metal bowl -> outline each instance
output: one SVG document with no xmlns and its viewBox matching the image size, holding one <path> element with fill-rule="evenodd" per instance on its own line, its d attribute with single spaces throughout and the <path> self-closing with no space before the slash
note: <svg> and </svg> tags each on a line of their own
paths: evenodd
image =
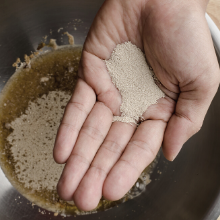
<svg viewBox="0 0 220 220">
<path fill-rule="evenodd" d="M 220 173 L 220 91 L 214 99 L 206 117 L 201 131 L 188 141 L 179 155 L 174 162 L 167 162 L 161 155 L 157 168 L 162 174 L 155 172 L 151 175 L 152 181 L 147 187 L 146 191 L 138 197 L 110 210 L 94 214 L 83 216 L 70 217 L 70 219 L 91 220 L 98 219 L 113 220 L 111 219 L 144 220 L 216 220 L 220 212 Z M 57 44 L 63 44 L 67 43 L 67 39 L 61 42 L 60 35 L 57 30 L 62 27 L 74 35 L 76 44 L 83 44 L 86 35 L 96 13 L 104 0 L 67 0 L 63 1 L 55 0 L 37 0 L 33 1 L 23 0 L 18 1 L 14 0 L 1 0 L 0 6 L 0 91 L 14 72 L 12 64 L 17 58 L 36 50 L 38 44 L 42 36 L 49 35 L 48 37 L 58 39 Z M 0 220 L 26 220 L 62 219 L 61 215 L 54 218 L 53 213 L 46 212 L 44 215 L 39 212 L 39 207 L 32 207 L 27 200 L 14 189 L 0 169 Z"/>
</svg>

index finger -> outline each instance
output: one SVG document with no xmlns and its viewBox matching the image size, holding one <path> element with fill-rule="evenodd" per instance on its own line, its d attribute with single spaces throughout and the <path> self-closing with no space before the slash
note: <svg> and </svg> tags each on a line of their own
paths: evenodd
<svg viewBox="0 0 220 220">
<path fill-rule="evenodd" d="M 138 128 L 126 148 L 124 153 L 120 159 L 112 169 L 109 174 L 104 184 L 103 191 L 103 196 L 107 199 L 113 201 L 118 200 L 124 196 L 132 187 L 140 175 L 143 170 L 154 160 L 162 143 L 164 133 L 166 126 L 166 122 L 159 120 L 147 120 L 142 123 Z"/>
<path fill-rule="evenodd" d="M 75 90 L 69 102 L 66 107 L 63 119 L 58 130 L 54 148 L 54 158 L 57 163 L 65 163 L 70 155 L 74 146 L 80 130 L 82 126 L 88 115 L 92 109 L 96 101 L 96 97 L 95 93 L 91 87 L 87 83 L 80 79 L 79 79 L 76 86 Z"/>
</svg>

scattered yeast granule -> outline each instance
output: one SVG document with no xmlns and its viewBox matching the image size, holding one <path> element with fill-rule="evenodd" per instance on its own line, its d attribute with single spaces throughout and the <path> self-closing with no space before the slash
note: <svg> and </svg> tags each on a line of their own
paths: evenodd
<svg viewBox="0 0 220 220">
<path fill-rule="evenodd" d="M 48 95 L 44 95 L 36 100 L 35 102 L 29 102 L 28 108 L 23 115 L 11 122 L 11 127 L 13 131 L 7 138 L 8 142 L 12 145 L 11 150 L 15 165 L 15 172 L 19 181 L 24 183 L 25 187 L 37 190 L 46 189 L 51 190 L 55 190 L 58 181 L 65 165 L 56 164 L 53 158 L 53 148 L 56 135 L 58 128 L 64 112 L 65 107 L 71 96 L 65 92 L 61 91 L 51 91 Z"/>
<path fill-rule="evenodd" d="M 119 121 L 129 123 L 137 123 L 141 119 L 143 114 L 151 104 L 156 104 L 158 99 L 166 96 L 155 83 L 153 74 L 148 65 L 144 54 L 142 51 L 130 42 L 127 42 L 122 44 L 117 45 L 112 54 L 109 60 L 105 60 L 105 62 L 113 83 L 119 91 L 121 95 L 122 99 L 122 103 L 120 107 L 121 116 L 114 116 L 113 121 Z"/>
</svg>

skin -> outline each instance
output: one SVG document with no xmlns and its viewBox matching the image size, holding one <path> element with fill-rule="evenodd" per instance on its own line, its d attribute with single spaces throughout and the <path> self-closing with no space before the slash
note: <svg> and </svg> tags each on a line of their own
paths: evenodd
<svg viewBox="0 0 220 220">
<path fill-rule="evenodd" d="M 57 187 L 60 197 L 65 200 L 73 200 L 80 209 L 86 211 L 94 209 L 97 205 L 102 195 L 109 200 L 117 200 L 124 196 L 133 185 L 145 167 L 153 161 L 161 145 L 165 156 L 168 160 L 173 161 L 186 141 L 200 129 L 207 111 L 218 88 L 220 72 L 209 30 L 204 15 L 207 3 L 206 1 L 181 1 L 165 0 L 162 4 L 160 0 L 107 0 L 97 14 L 84 45 L 79 71 L 79 79 L 76 88 L 70 101 L 66 107 L 65 113 L 58 132 L 54 149 L 54 158 L 57 163 L 66 163 L 65 167 Z M 143 116 L 145 120 L 138 128 L 122 122 L 116 122 L 112 123 L 113 115 L 120 115 L 121 95 L 112 83 L 103 60 L 108 59 L 116 45 L 130 41 L 145 52 L 147 60 L 161 83 L 160 87 L 166 93 L 166 97 L 159 100 L 157 104 L 149 107 Z"/>
</svg>

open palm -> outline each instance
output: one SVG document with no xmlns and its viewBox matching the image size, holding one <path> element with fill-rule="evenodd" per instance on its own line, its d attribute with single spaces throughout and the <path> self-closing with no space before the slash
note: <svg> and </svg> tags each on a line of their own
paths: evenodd
<svg viewBox="0 0 220 220">
<path fill-rule="evenodd" d="M 54 158 L 59 163 L 66 163 L 64 170 L 58 185 L 58 193 L 65 201 L 74 200 L 76 205 L 83 210 L 90 210 L 96 207 L 102 195 L 109 200 L 118 200 L 131 188 L 145 167 L 151 163 L 163 142 L 163 151 L 167 159 L 173 160 L 178 153 L 185 141 L 199 130 L 209 106 L 217 90 L 219 82 L 219 70 L 209 31 L 204 16 L 204 8 L 196 3 L 189 7 L 185 2 L 181 5 L 168 1 L 162 5 L 160 0 L 147 1 L 143 0 L 107 0 L 101 8 L 94 21 L 84 45 L 79 71 L 79 79 L 73 95 L 66 108 L 64 116 L 58 132 L 54 150 Z M 145 120 L 139 126 L 118 122 L 112 123 L 113 116 L 120 115 L 121 95 L 112 83 L 103 60 L 108 59 L 116 45 L 130 41 L 145 52 L 147 61 L 154 71 L 161 84 L 159 85 L 167 96 L 159 100 L 157 104 L 149 107 L 143 116 Z"/>
</svg>

